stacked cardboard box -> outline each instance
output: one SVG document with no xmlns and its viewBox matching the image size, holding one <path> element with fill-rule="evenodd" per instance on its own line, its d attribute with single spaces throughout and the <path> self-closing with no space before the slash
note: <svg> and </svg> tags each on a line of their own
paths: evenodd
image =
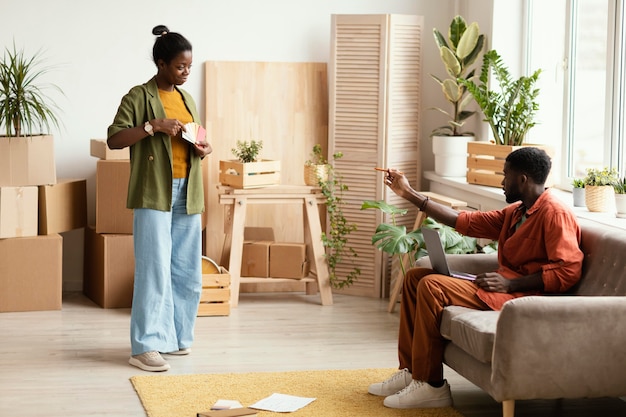
<svg viewBox="0 0 626 417">
<path fill-rule="evenodd" d="M 63 277 L 63 239 L 61 233 L 84 227 L 86 223 L 86 180 L 57 179 L 54 158 L 54 148 L 51 136 L 20 138 L 0 138 L 0 312 L 15 311 L 61 310 Z"/>
<path fill-rule="evenodd" d="M 260 227 L 254 228 L 246 227 L 244 233 L 244 243 L 242 255 L 241 277 L 274 278 L 284 278 L 299 279 L 307 277 L 310 271 L 309 263 L 307 257 L 307 247 L 305 243 L 279 242 L 274 241 L 273 229 Z"/>
<path fill-rule="evenodd" d="M 96 224 L 86 230 L 85 237 L 84 292 L 90 299 L 103 308 L 131 308 L 134 280 L 134 259 L 132 230 L 133 214 L 132 210 L 126 208 L 128 184 L 130 173 L 129 149 L 111 150 L 103 139 L 91 139 L 90 154 L 98 159 L 96 170 Z"/>
</svg>

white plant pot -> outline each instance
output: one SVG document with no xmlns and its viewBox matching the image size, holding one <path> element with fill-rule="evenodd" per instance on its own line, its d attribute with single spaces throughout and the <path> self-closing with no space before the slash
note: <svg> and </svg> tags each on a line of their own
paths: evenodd
<svg viewBox="0 0 626 417">
<path fill-rule="evenodd" d="M 574 207 L 585 207 L 585 189 L 583 188 L 574 188 L 572 189 L 573 199 L 573 203 Z"/>
<path fill-rule="evenodd" d="M 617 194 L 616 192 L 615 197 L 616 217 L 621 218 L 626 218 L 626 194 Z"/>
<path fill-rule="evenodd" d="M 465 177 L 467 173 L 467 143 L 474 140 L 474 136 L 432 136 L 432 148 L 435 159 L 435 171 L 437 175 L 448 177 Z"/>
</svg>

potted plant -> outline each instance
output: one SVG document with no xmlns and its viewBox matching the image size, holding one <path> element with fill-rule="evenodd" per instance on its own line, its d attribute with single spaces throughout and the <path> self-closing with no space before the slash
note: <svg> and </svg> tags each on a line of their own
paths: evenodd
<svg viewBox="0 0 626 417">
<path fill-rule="evenodd" d="M 328 173 L 329 165 L 323 154 L 322 148 L 320 144 L 315 144 L 312 151 L 311 158 L 305 161 L 304 172 L 304 176 L 305 184 L 311 186 L 318 186 L 320 181 L 325 181 L 328 177 Z"/>
<path fill-rule="evenodd" d="M 256 162 L 258 157 L 259 152 L 262 150 L 263 145 L 262 141 L 251 140 L 250 142 L 246 141 L 242 141 L 238 140 L 236 143 L 236 147 L 231 149 L 232 154 L 241 162 L 244 163 Z"/>
<path fill-rule="evenodd" d="M 615 199 L 616 217 L 621 218 L 626 218 L 626 177 L 620 177 L 613 185 L 615 195 Z"/>
<path fill-rule="evenodd" d="M 306 166 L 322 167 L 314 171 L 315 183 L 320 189 L 323 196 L 327 214 L 327 232 L 322 232 L 322 242 L 325 249 L 325 257 L 329 270 L 329 279 L 332 286 L 338 289 L 350 287 L 357 279 L 361 272 L 354 258 L 358 257 L 357 253 L 348 243 L 348 235 L 357 229 L 357 225 L 347 220 L 343 212 L 343 206 L 345 202 L 343 198 L 343 193 L 348 190 L 348 186 L 343 182 L 343 176 L 326 159 L 323 155 L 321 145 L 317 144 L 313 146 L 313 154 L 311 159 L 305 162 L 305 178 L 306 176 Z M 350 270 L 343 276 L 338 276 L 338 267 L 341 263 Z M 336 152 L 333 156 L 333 161 L 343 157 L 342 152 Z M 346 265 L 349 260 L 350 264 Z"/>
<path fill-rule="evenodd" d="M 501 187 L 502 171 L 506 156 L 518 147 L 523 145 L 528 131 L 536 124 L 535 117 L 539 107 L 538 98 L 539 90 L 536 86 L 541 70 L 537 70 L 529 76 L 524 76 L 514 79 L 509 70 L 496 50 L 490 50 L 484 54 L 478 83 L 471 79 L 459 79 L 460 83 L 465 86 L 478 105 L 484 117 L 490 128 L 494 143 L 484 142 L 471 142 L 467 145 L 469 158 L 467 179 L 469 183 Z M 540 146 L 550 153 L 552 151 L 544 146 Z"/>
<path fill-rule="evenodd" d="M 415 261 L 427 254 L 421 228 L 408 232 L 406 226 L 397 224 L 396 217 L 407 214 L 407 210 L 398 208 L 382 200 L 380 201 L 366 201 L 362 203 L 361 209 L 378 209 L 389 216 L 390 223 L 379 223 L 372 238 L 372 244 L 382 251 L 397 259 L 403 275 L 415 265 Z M 460 234 L 453 228 L 438 222 L 428 216 L 421 226 L 438 230 L 445 252 L 451 254 L 461 254 L 481 252 L 490 253 L 497 250 L 497 243 L 493 242 L 483 247 L 479 246 L 477 239 Z"/>
<path fill-rule="evenodd" d="M 585 191 L 585 203 L 589 211 L 594 212 L 609 212 L 613 206 L 614 200 L 614 186 L 619 180 L 619 174 L 615 168 L 605 167 L 601 169 L 593 168 L 587 168 L 587 174 L 584 179 Z"/>
<path fill-rule="evenodd" d="M 580 178 L 574 178 L 571 183 L 572 185 L 573 203 L 574 207 L 585 207 L 585 188 L 584 190 L 585 184 L 584 179 Z"/>
<path fill-rule="evenodd" d="M 237 160 L 220 160 L 220 170 L 219 179 L 221 184 L 241 189 L 255 188 L 278 184 L 280 183 L 280 161 L 260 159 L 259 154 L 263 147 L 263 142 L 254 140 L 249 141 L 242 141 L 238 140 L 235 147 L 230 150 Z"/>
<path fill-rule="evenodd" d="M 449 117 L 447 124 L 437 128 L 431 133 L 433 153 L 435 157 L 435 172 L 442 176 L 465 176 L 467 167 L 467 142 L 473 139 L 474 133 L 461 130 L 467 119 L 477 112 L 466 109 L 468 105 L 472 100 L 472 96 L 467 93 L 467 88 L 460 81 L 473 78 L 475 74 L 475 69 L 471 68 L 483 49 L 485 36 L 479 33 L 479 26 L 475 21 L 468 26 L 463 17 L 457 16 L 452 19 L 449 27 L 447 40 L 438 29 L 433 29 L 434 38 L 439 50 L 441 58 L 449 78 L 442 79 L 430 73 L 432 78 L 440 85 L 445 99 L 451 104 L 451 109 L 447 110 L 437 107 L 432 108 Z"/>
<path fill-rule="evenodd" d="M 53 68 L 45 65 L 41 50 L 28 57 L 23 50 L 18 50 L 14 44 L 12 50 L 6 48 L 0 63 L 0 126 L 4 127 L 5 136 L 0 137 L 0 146 L 7 151 L 0 152 L 0 165 L 10 168 L 2 171 L 8 173 L 8 177 L 0 176 L 0 185 L 43 185 L 56 183 L 56 174 L 53 138 L 50 134 L 50 126 L 60 127 L 57 113 L 59 109 L 54 100 L 46 95 L 46 90 L 54 90 L 63 95 L 60 88 L 53 84 L 43 82 L 44 77 Z M 24 175 L 24 167 L 37 167 Z"/>
</svg>

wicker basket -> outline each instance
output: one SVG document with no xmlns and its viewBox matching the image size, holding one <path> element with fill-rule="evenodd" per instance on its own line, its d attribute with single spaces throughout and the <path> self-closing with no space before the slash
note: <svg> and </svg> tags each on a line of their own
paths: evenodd
<svg viewBox="0 0 626 417">
<path fill-rule="evenodd" d="M 589 212 L 608 212 L 613 208 L 614 200 L 614 191 L 612 186 L 593 186 L 585 185 L 585 203 Z"/>
<path fill-rule="evenodd" d="M 326 181 L 328 177 L 328 169 L 327 165 L 304 165 L 304 180 L 306 185 L 311 186 L 319 186 L 319 181 Z"/>
</svg>

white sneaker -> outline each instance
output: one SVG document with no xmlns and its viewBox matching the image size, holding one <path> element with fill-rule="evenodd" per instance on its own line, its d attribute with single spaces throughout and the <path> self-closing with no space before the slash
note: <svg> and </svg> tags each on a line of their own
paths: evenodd
<svg viewBox="0 0 626 417">
<path fill-rule="evenodd" d="M 412 380 L 412 374 L 405 368 L 398 371 L 383 382 L 371 384 L 368 389 L 369 394 L 388 397 L 387 396 L 397 393 L 409 385 Z"/>
<path fill-rule="evenodd" d="M 412 380 L 408 386 L 399 392 L 384 399 L 384 406 L 391 408 L 398 408 L 402 409 L 413 408 L 428 408 L 447 407 L 452 406 L 452 399 L 449 384 L 444 379 L 444 386 L 437 388 L 432 386 L 422 381 Z"/>
<path fill-rule="evenodd" d="M 150 351 L 142 354 L 131 356 L 128 363 L 143 370 L 153 372 L 166 371 L 170 369 L 170 365 L 163 359 L 159 352 L 155 351 Z"/>
</svg>

